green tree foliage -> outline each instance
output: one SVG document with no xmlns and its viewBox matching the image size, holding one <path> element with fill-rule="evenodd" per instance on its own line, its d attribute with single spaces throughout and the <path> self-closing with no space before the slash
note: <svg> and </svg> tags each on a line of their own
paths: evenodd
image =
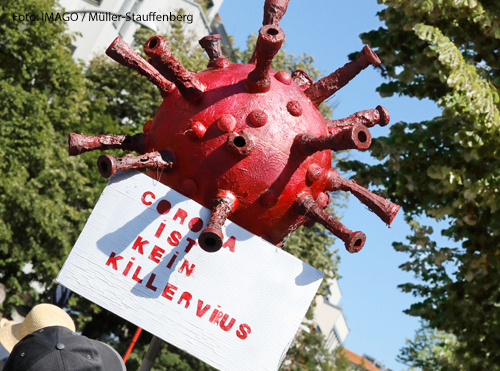
<svg viewBox="0 0 500 371">
<path fill-rule="evenodd" d="M 196 358 L 167 343 L 163 343 L 161 350 L 155 360 L 152 371 L 163 371 L 167 370 L 182 371 L 190 371 L 194 370 L 199 371 L 215 371 L 215 369 Z M 141 334 L 141 342 L 131 354 L 127 362 L 127 369 L 132 370 L 139 370 L 143 359 L 148 349 L 152 336 L 148 334 Z"/>
<path fill-rule="evenodd" d="M 331 354 L 323 347 L 324 343 L 324 336 L 316 331 L 312 325 L 308 332 L 301 330 L 298 332 L 281 366 L 280 370 L 285 371 L 296 371 L 311 370 L 332 371 L 336 359 L 335 354 Z"/>
<path fill-rule="evenodd" d="M 398 357 L 398 361 L 410 366 L 410 371 L 416 370 L 427 371 L 439 371 L 456 370 L 465 371 L 467 370 L 456 357 L 457 351 L 459 345 L 455 336 L 444 332 L 429 328 L 427 324 L 423 324 L 421 328 L 417 332 L 413 340 L 407 340 L 407 345 L 401 350 L 401 354 Z"/>
<path fill-rule="evenodd" d="M 79 122 L 81 113 L 86 110 L 84 79 L 79 68 L 71 58 L 70 37 L 64 33 L 66 29 L 64 22 L 33 22 L 16 20 L 12 14 L 36 14 L 53 11 L 55 4 L 52 0 L 22 0 L 14 2 L 2 2 L 0 6 L 0 219 L 0 276 L 7 289 L 7 299 L 1 311 L 9 313 L 13 305 L 24 304 L 28 296 L 36 300 L 47 300 L 47 295 L 40 299 L 30 285 L 34 280 L 50 288 L 61 266 L 89 215 L 98 193 L 83 175 L 86 167 L 81 159 L 67 157 L 67 132 Z M 23 269 L 28 262 L 34 266 L 32 270 Z"/>
<path fill-rule="evenodd" d="M 197 3 L 200 4 L 200 5 L 202 9 L 206 16 L 207 12 L 207 11 L 213 4 L 212 0 L 196 0 Z"/>
<path fill-rule="evenodd" d="M 402 290 L 422 298 L 406 312 L 428 321 L 430 328 L 452 334 L 457 338 L 456 355 L 468 370 L 500 370 L 500 293 L 497 289 L 500 285 L 500 167 L 499 104 L 500 72 L 500 3 L 495 0 L 378 0 L 387 7 L 378 14 L 386 26 L 360 35 L 363 41 L 374 47 L 384 63 L 383 76 L 390 80 L 377 88 L 382 96 L 401 95 L 434 100 L 443 110 L 442 115 L 432 120 L 410 124 L 402 122 L 393 125 L 388 136 L 374 140 L 371 153 L 381 164 L 371 166 L 356 162 L 345 163 L 345 169 L 356 170 L 361 180 L 383 188 L 385 195 L 402 206 L 414 233 L 406 244 L 395 243 L 396 250 L 409 253 L 409 260 L 400 268 L 414 273 L 419 282 L 401 285 Z M 432 229 L 418 224 L 414 219 L 423 215 L 440 220 L 446 219 L 450 224 L 441 234 L 461 244 L 461 248 L 439 246 L 429 238 Z"/>
</svg>

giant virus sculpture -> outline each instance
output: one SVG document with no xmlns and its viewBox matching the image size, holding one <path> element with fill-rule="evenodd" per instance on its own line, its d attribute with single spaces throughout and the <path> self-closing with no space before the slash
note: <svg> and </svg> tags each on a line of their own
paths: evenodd
<svg viewBox="0 0 500 371">
<path fill-rule="evenodd" d="M 69 137 L 69 154 L 76 155 L 90 150 L 119 148 L 138 152 L 140 156 L 129 154 L 120 159 L 105 154 L 98 159 L 98 169 L 105 178 L 118 171 L 133 168 L 146 169 L 149 176 L 156 178 L 161 172 L 161 182 L 212 210 L 211 219 L 197 240 L 204 250 L 214 252 L 220 248 L 224 238 L 221 228 L 227 218 L 273 244 L 279 244 L 289 232 L 290 226 L 319 222 L 344 242 L 348 251 L 354 253 L 361 250 L 366 238 L 363 232 L 350 230 L 325 210 L 331 200 L 328 191 L 348 190 L 386 223 L 390 225 L 400 207 L 340 176 L 331 166 L 331 151 L 350 149 L 366 150 L 371 144 L 370 126 L 389 124 L 389 114 L 384 107 L 358 112 L 341 120 L 324 120 L 317 108 L 319 104 L 339 90 L 370 64 L 377 66 L 381 61 L 368 46 L 364 47 L 358 59 L 348 63 L 331 74 L 314 83 L 305 71 L 298 70 L 292 73 L 270 70 L 273 58 L 279 50 L 285 37 L 279 23 L 287 8 L 288 0 L 265 0 L 263 26 L 259 32 L 256 48 L 248 64 L 231 63 L 222 55 L 219 35 L 204 36 L 199 42 L 210 58 L 207 69 L 198 73 L 188 72 L 172 53 L 163 37 L 155 35 L 146 42 L 144 50 L 149 59 L 145 60 L 118 37 L 105 52 L 109 57 L 147 77 L 160 90 L 163 101 L 152 121 L 145 123 L 142 133 L 134 135 L 103 135 L 89 136 L 71 133 Z"/>
</svg>

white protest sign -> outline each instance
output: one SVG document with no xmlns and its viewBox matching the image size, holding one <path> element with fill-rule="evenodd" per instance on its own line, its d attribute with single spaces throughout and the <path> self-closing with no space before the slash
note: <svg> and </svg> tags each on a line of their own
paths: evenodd
<svg viewBox="0 0 500 371">
<path fill-rule="evenodd" d="M 58 276 L 57 282 L 153 334 L 221 370 L 277 370 L 323 278 L 323 273 L 229 221 L 224 226 L 224 246 L 217 253 L 207 253 L 197 246 L 197 237 L 207 225 L 211 212 L 194 201 L 136 171 L 126 171 L 115 175 L 108 183 L 73 249 Z"/>
</svg>

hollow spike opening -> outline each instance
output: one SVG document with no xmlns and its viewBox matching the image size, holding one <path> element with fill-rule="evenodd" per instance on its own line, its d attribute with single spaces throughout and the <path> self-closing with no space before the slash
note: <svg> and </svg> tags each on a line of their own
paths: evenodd
<svg viewBox="0 0 500 371">
<path fill-rule="evenodd" d="M 357 125 L 363 125 L 368 128 L 372 127 L 376 125 L 385 126 L 389 123 L 390 119 L 390 115 L 386 108 L 379 106 L 375 109 L 365 110 L 357 112 L 350 116 L 346 118 L 335 120 L 330 120 L 326 119 L 325 122 L 331 135 L 333 134 L 331 129 L 341 129 L 351 127 Z"/>
<path fill-rule="evenodd" d="M 164 150 L 157 152 L 157 151 L 144 154 L 140 156 L 135 156 L 131 154 L 128 154 L 121 158 L 117 158 L 109 155 L 102 155 L 98 158 L 97 165 L 99 171 L 104 178 L 108 178 L 115 174 L 116 172 L 131 169 L 159 169 L 164 171 L 172 169 L 174 162 L 173 155 L 168 151 Z"/>
<path fill-rule="evenodd" d="M 315 221 L 321 224 L 337 237 L 341 239 L 345 244 L 346 249 L 351 253 L 359 252 L 363 247 L 367 238 L 364 233 L 359 231 L 354 232 L 350 230 L 337 220 L 334 216 L 330 214 L 314 201 L 314 198 L 309 194 L 304 194 L 298 197 L 298 212 L 302 215 L 306 216 Z"/>
<path fill-rule="evenodd" d="M 227 138 L 227 145 L 230 151 L 238 155 L 243 156 L 247 156 L 251 153 L 255 146 L 253 138 L 249 133 L 244 130 L 243 131 L 230 133 Z"/>
<path fill-rule="evenodd" d="M 167 44 L 166 40 L 161 36 L 154 36 L 149 39 L 144 46 L 144 50 L 150 59 L 150 63 L 166 78 L 174 83 L 183 97 L 189 101 L 195 101 L 201 98 L 205 89 L 204 85 L 182 65 L 172 53 Z"/>
<path fill-rule="evenodd" d="M 222 246 L 224 237 L 222 231 L 222 227 L 227 219 L 237 207 L 237 200 L 233 193 L 226 191 L 219 191 L 219 192 L 213 201 L 212 208 L 212 215 L 207 226 L 201 233 L 198 239 L 201 248 L 208 252 L 217 252 Z"/>
<path fill-rule="evenodd" d="M 357 60 L 348 63 L 331 74 L 319 80 L 306 90 L 304 92 L 316 107 L 317 106 L 344 86 L 364 69 L 371 65 L 378 66 L 381 62 L 377 55 L 373 52 L 369 46 L 366 44 Z"/>
<path fill-rule="evenodd" d="M 328 150 L 328 149 L 336 151 L 348 149 L 366 150 L 371 144 L 372 139 L 370 131 L 364 125 L 357 125 L 343 130 L 336 129 L 338 130 L 332 135 L 316 137 L 310 134 L 298 134 L 294 141 L 294 148 L 300 155 L 309 156 L 319 151 Z"/>
<path fill-rule="evenodd" d="M 374 213 L 382 219 L 386 224 L 390 225 L 399 211 L 400 206 L 380 196 L 375 194 L 361 186 L 340 176 L 338 172 L 334 170 L 330 170 L 328 175 L 327 190 L 331 191 L 340 190 L 350 192 L 364 204 Z"/>
<path fill-rule="evenodd" d="M 221 35 L 217 34 L 206 36 L 199 40 L 199 43 L 205 51 L 209 57 L 209 62 L 207 66 L 209 68 L 227 68 L 230 64 L 229 60 L 224 57 L 222 53 L 221 46 Z"/>
<path fill-rule="evenodd" d="M 265 92 L 271 90 L 271 80 L 269 74 L 269 72 L 273 58 L 280 49 L 285 37 L 284 32 L 277 25 L 266 25 L 260 29 L 256 47 L 256 65 L 254 70 L 249 73 L 246 81 L 246 85 L 249 91 L 256 93 Z"/>
<path fill-rule="evenodd" d="M 174 84 L 161 75 L 156 69 L 138 54 L 125 42 L 118 36 L 111 44 L 106 51 L 106 54 L 111 58 L 122 65 L 132 69 L 144 76 L 158 88 L 163 96 L 164 96 L 174 88 Z"/>
<path fill-rule="evenodd" d="M 137 134 L 132 136 L 128 135 L 99 135 L 89 136 L 82 134 L 70 133 L 68 137 L 69 151 L 69 155 L 73 156 L 93 150 L 97 150 L 120 149 L 137 152 L 141 154 L 145 154 L 145 145 L 147 134 L 143 133 Z"/>
</svg>

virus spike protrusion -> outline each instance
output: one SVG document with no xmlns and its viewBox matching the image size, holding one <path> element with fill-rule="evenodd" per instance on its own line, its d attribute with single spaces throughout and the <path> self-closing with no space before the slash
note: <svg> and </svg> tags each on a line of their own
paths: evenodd
<svg viewBox="0 0 500 371">
<path fill-rule="evenodd" d="M 366 237 L 364 233 L 359 231 L 354 232 L 350 230 L 341 223 L 332 215 L 323 209 L 319 204 L 315 202 L 313 197 L 309 194 L 304 194 L 298 198 L 298 212 L 303 215 L 308 217 L 312 220 L 321 224 L 337 237 L 341 239 L 345 244 L 346 249 L 351 253 L 357 253 L 362 249 L 366 241 Z"/>
<path fill-rule="evenodd" d="M 327 150 L 328 149 L 336 151 L 350 149 L 365 150 L 370 147 L 372 138 L 369 130 L 363 125 L 357 125 L 343 130 L 339 130 L 333 135 L 316 137 L 310 134 L 298 134 L 294 141 L 294 145 L 295 150 L 302 155 L 309 156 L 319 151 Z"/>
<path fill-rule="evenodd" d="M 145 154 L 145 143 L 147 134 L 142 133 L 131 136 L 129 135 L 99 135 L 89 136 L 82 134 L 70 133 L 68 137 L 69 151 L 69 155 L 72 156 L 78 155 L 93 150 L 98 150 L 119 149 L 137 152 L 141 154 Z"/>
<path fill-rule="evenodd" d="M 282 18 L 286 12 L 288 6 L 289 0 L 266 0 L 264 6 L 264 16 L 262 25 L 264 26 L 269 25 L 273 25 L 278 26 Z M 256 47 L 249 61 L 249 64 L 255 64 L 257 56 L 257 47 Z"/>
<path fill-rule="evenodd" d="M 216 252 L 221 248 L 224 237 L 222 231 L 222 227 L 227 219 L 236 209 L 238 205 L 238 201 L 234 194 L 229 191 L 221 190 L 217 195 L 213 201 L 212 208 L 212 215 L 206 229 L 202 231 L 198 239 L 200 246 L 204 251 L 211 252 Z"/>
<path fill-rule="evenodd" d="M 400 208 L 400 206 L 378 195 L 373 193 L 361 186 L 340 176 L 338 172 L 334 170 L 329 170 L 328 179 L 326 187 L 327 191 L 337 191 L 335 190 L 349 191 L 374 213 L 382 219 L 386 224 L 390 225 L 394 219 Z"/>
<path fill-rule="evenodd" d="M 203 138 L 206 132 L 206 128 L 205 127 L 201 122 L 197 121 L 190 121 L 188 125 L 188 129 L 187 134 L 191 137 L 197 139 L 199 139 Z"/>
<path fill-rule="evenodd" d="M 164 96 L 174 88 L 174 84 L 163 76 L 150 64 L 138 54 L 124 41 L 118 36 L 111 44 L 106 51 L 106 54 L 111 58 L 122 65 L 132 69 L 144 76 L 158 88 L 163 96 Z"/>
<path fill-rule="evenodd" d="M 97 165 L 99 171 L 104 178 L 108 178 L 115 174 L 116 172 L 131 169 L 158 169 L 164 171 L 166 171 L 173 168 L 174 160 L 172 153 L 166 150 L 163 150 L 158 152 L 157 151 L 144 154 L 140 156 L 135 156 L 131 154 L 128 154 L 121 158 L 117 158 L 109 155 L 102 155 L 98 158 Z"/>
<path fill-rule="evenodd" d="M 285 37 L 284 32 L 277 25 L 266 25 L 260 29 L 256 47 L 256 62 L 255 69 L 249 73 L 246 81 L 246 85 L 249 90 L 254 93 L 260 93 L 269 91 L 271 88 L 271 80 L 269 73 L 272 61 L 277 52 L 279 51 Z"/>
<path fill-rule="evenodd" d="M 306 90 L 304 92 L 316 107 L 352 80 L 359 73 L 370 65 L 378 66 L 381 62 L 377 55 L 373 52 L 369 46 L 366 44 L 357 60 L 348 63 L 331 74 L 319 80 Z"/>
<path fill-rule="evenodd" d="M 330 134 L 334 134 L 337 130 L 342 129 L 356 125 L 363 125 L 368 128 L 372 127 L 376 125 L 385 126 L 389 123 L 390 119 L 390 115 L 386 108 L 379 105 L 374 109 L 360 111 L 346 118 L 335 120 L 325 120 L 327 126 Z"/>
<path fill-rule="evenodd" d="M 309 88 L 309 87 L 313 85 L 313 81 L 311 77 L 309 76 L 307 72 L 299 69 L 299 70 L 294 71 L 291 76 L 292 76 L 292 80 L 303 90 L 305 90 Z"/>
<path fill-rule="evenodd" d="M 217 125 L 219 129 L 223 132 L 232 132 L 236 126 L 237 122 L 233 115 L 229 114 L 222 114 L 218 119 L 217 121 Z"/>
<path fill-rule="evenodd" d="M 227 140 L 227 144 L 230 151 L 240 156 L 247 156 L 251 153 L 254 148 L 255 144 L 253 138 L 249 133 L 243 130 L 239 132 L 232 132 L 228 135 Z"/>
<path fill-rule="evenodd" d="M 322 209 L 326 209 L 329 205 L 331 201 L 331 197 L 329 193 L 327 192 L 323 192 L 322 194 L 321 192 L 317 198 L 316 202 Z M 305 227 L 309 228 L 313 228 L 316 223 L 315 219 L 307 218 L 306 222 L 304 224 Z"/>
<path fill-rule="evenodd" d="M 150 63 L 165 77 L 173 82 L 183 97 L 189 101 L 195 101 L 201 98 L 205 90 L 205 86 L 190 72 L 186 69 L 172 53 L 167 44 L 166 40 L 161 36 L 154 36 L 147 41 L 144 47 L 144 51 L 150 58 Z"/>
<path fill-rule="evenodd" d="M 268 25 L 274 25 L 278 26 L 282 18 L 286 12 L 288 6 L 289 0 L 266 0 L 264 5 L 264 9 L 263 26 Z"/>
<path fill-rule="evenodd" d="M 218 69 L 227 68 L 230 64 L 229 60 L 225 58 L 222 53 L 221 46 L 221 37 L 218 33 L 213 35 L 206 36 L 199 40 L 199 44 L 205 51 L 209 57 L 210 60 L 207 66 L 209 68 L 216 68 Z"/>
</svg>

